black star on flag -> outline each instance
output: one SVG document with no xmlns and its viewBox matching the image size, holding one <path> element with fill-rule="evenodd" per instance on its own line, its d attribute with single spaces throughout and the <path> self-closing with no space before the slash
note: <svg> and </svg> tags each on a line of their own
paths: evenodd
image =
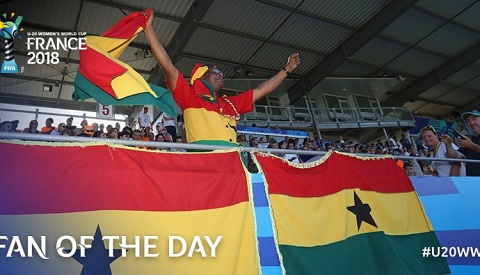
<svg viewBox="0 0 480 275">
<path fill-rule="evenodd" d="M 110 264 L 122 255 L 121 249 L 114 249 L 113 253 L 113 257 L 109 257 L 108 249 L 106 249 L 102 238 L 103 237 L 99 226 L 97 226 L 95 233 L 94 238 L 91 244 L 92 247 L 85 251 L 85 257 L 81 257 L 79 250 L 71 257 L 83 265 L 83 267 L 80 275 L 112 275 Z"/>
<path fill-rule="evenodd" d="M 356 215 L 357 225 L 358 231 L 363 221 L 373 226 L 378 228 L 373 218 L 370 213 L 371 211 L 369 204 L 364 204 L 355 192 L 354 193 L 354 205 L 352 206 L 348 206 L 347 209 L 351 212 Z"/>
</svg>

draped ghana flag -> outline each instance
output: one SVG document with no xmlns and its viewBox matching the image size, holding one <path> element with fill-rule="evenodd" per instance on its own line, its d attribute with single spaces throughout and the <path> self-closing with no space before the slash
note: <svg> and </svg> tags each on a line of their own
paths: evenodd
<svg viewBox="0 0 480 275">
<path fill-rule="evenodd" d="M 0 274 L 86 274 L 143 274 L 258 274 L 260 269 L 258 256 L 252 205 L 245 171 L 237 151 L 194 153 L 186 154 L 144 150 L 100 144 L 80 144 L 76 145 L 37 143 L 28 145 L 0 142 L 0 151 L 4 161 L 0 167 L 1 180 L 0 185 Z M 29 236 L 34 239 L 41 249 L 41 237 L 45 238 L 45 260 L 37 251 L 28 245 Z M 85 242 L 85 252 L 82 258 L 80 240 L 81 236 L 94 237 Z M 76 247 L 70 242 L 62 236 L 71 236 L 75 241 Z M 123 235 L 125 239 L 123 256 L 120 244 Z M 61 253 L 73 253 L 64 258 Z M 14 236 L 19 236 L 16 243 Z"/>
<path fill-rule="evenodd" d="M 422 248 L 426 246 L 439 247 L 437 239 L 408 177 L 390 158 L 364 159 L 350 155 L 333 152 L 328 154 L 318 161 L 310 164 L 291 164 L 277 157 L 258 153 L 254 154 L 264 174 L 282 263 L 287 274 L 446 274 L 450 272 L 446 261 L 441 258 L 422 258 Z"/>
<path fill-rule="evenodd" d="M 140 12 L 134 12 L 124 17 L 120 20 L 112 27 L 100 36 L 95 36 L 91 35 L 86 37 L 86 50 L 80 50 L 80 63 L 79 70 L 75 79 L 75 90 L 71 97 L 75 100 L 84 100 L 89 98 L 93 98 L 104 105 L 142 105 L 151 104 L 156 106 L 161 110 L 172 116 L 175 116 L 174 103 L 171 92 L 159 86 L 146 82 L 142 76 L 131 67 L 118 59 L 135 37 L 145 28 L 147 19 L 151 15 L 152 11 L 148 8 L 145 15 Z"/>
</svg>

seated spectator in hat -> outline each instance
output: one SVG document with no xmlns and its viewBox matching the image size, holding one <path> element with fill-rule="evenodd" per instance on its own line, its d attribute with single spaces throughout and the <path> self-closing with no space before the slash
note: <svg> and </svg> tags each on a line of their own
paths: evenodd
<svg viewBox="0 0 480 275">
<path fill-rule="evenodd" d="M 476 110 L 470 112 L 466 112 L 461 115 L 461 118 L 466 126 L 472 132 L 473 136 L 470 137 L 466 135 L 461 136 L 457 137 L 457 141 L 460 147 L 459 151 L 461 155 L 460 158 L 472 159 L 475 160 L 480 160 L 480 111 Z M 480 163 L 466 163 L 466 172 L 467 176 L 480 176 Z M 453 157 L 456 155 L 448 154 Z"/>
<path fill-rule="evenodd" d="M 50 134 L 53 130 L 57 129 L 53 126 L 52 125 L 54 121 L 53 118 L 47 118 L 45 124 L 47 125 L 43 127 L 42 127 L 40 131 L 41 134 Z"/>
<path fill-rule="evenodd" d="M 24 133 L 29 133 L 38 134 L 41 132 L 37 130 L 38 126 L 38 121 L 36 120 L 31 120 L 29 124 L 29 127 L 24 129 L 23 132 Z"/>
<path fill-rule="evenodd" d="M 440 140 L 436 130 L 433 126 L 429 125 L 421 129 L 421 138 L 425 145 L 433 149 L 431 157 L 434 158 L 446 158 L 447 151 L 454 151 L 458 150 L 458 147 L 452 143 L 452 139 L 447 135 L 442 135 L 441 140 Z M 433 175 L 444 176 L 466 176 L 465 165 L 459 162 L 438 161 L 432 160 Z M 455 153 L 449 153 L 452 154 L 457 154 Z"/>
<path fill-rule="evenodd" d="M 3 121 L 0 125 L 0 131 L 3 132 L 13 132 L 13 123 L 10 121 Z"/>
</svg>

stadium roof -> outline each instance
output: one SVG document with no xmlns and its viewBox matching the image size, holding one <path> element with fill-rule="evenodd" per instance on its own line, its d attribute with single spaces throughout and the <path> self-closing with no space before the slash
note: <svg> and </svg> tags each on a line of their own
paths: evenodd
<svg viewBox="0 0 480 275">
<path fill-rule="evenodd" d="M 9 0 L 1 2 L 0 11 L 8 15 L 13 12 L 24 17 L 21 25 L 24 34 L 21 42 L 15 41 L 15 59 L 19 65 L 26 64 L 30 57 L 25 42 L 28 32 L 84 32 L 95 35 L 101 34 L 124 15 L 150 7 L 155 11 L 154 27 L 158 36 L 169 52 L 175 65 L 187 76 L 197 62 L 217 64 L 225 74 L 226 89 L 241 90 L 254 86 L 278 72 L 284 65 L 290 52 L 300 52 L 302 63 L 288 80 L 274 94 L 292 103 L 300 99 L 307 92 L 314 97 L 323 93 L 336 94 L 348 93 L 367 94 L 377 97 L 383 107 L 403 106 L 420 115 L 444 118 L 453 112 L 478 108 L 480 101 L 480 0 L 422 0 L 418 1 L 396 0 L 339 0 L 335 1 L 323 0 L 197 0 L 140 1 L 130 0 Z M 82 110 L 95 110 L 94 102 L 72 102 L 73 83 L 79 64 L 79 51 L 60 51 L 60 64 L 25 65 L 22 73 L 0 75 L 0 102 Z M 163 83 L 163 73 L 152 56 L 145 36 L 140 34 L 120 58 L 153 83 Z M 128 106 L 116 110 L 126 114 L 134 112 L 134 107 Z M 53 84 L 52 92 L 43 91 L 43 84 Z"/>
</svg>

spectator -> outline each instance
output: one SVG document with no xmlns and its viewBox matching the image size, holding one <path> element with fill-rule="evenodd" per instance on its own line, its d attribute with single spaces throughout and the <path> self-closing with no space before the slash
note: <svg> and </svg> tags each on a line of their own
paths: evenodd
<svg viewBox="0 0 480 275">
<path fill-rule="evenodd" d="M 41 134 L 49 134 L 54 130 L 56 130 L 57 129 L 53 126 L 52 125 L 54 121 L 53 118 L 47 118 L 45 124 L 46 122 L 46 126 L 42 127 L 40 131 Z"/>
<path fill-rule="evenodd" d="M 405 150 L 407 150 L 412 147 L 411 143 L 408 138 L 407 138 L 405 133 L 402 133 L 400 140 L 400 143 Z"/>
<path fill-rule="evenodd" d="M 256 147 L 261 148 L 267 148 L 269 147 L 269 143 L 267 143 L 267 141 L 265 137 L 260 137 L 259 141 L 258 142 L 258 146 Z"/>
<path fill-rule="evenodd" d="M 221 145 L 236 146 L 236 128 L 237 122 L 242 114 L 252 111 L 254 103 L 259 99 L 274 91 L 300 63 L 300 59 L 297 53 L 290 55 L 285 66 L 278 73 L 255 88 L 235 96 L 225 96 L 220 94 L 224 85 L 224 74 L 216 67 L 202 64 L 198 64 L 193 68 L 190 79 L 191 87 L 187 82 L 184 77 L 173 64 L 167 52 L 156 36 L 152 25 L 153 17 L 150 13 L 145 30 L 152 52 L 166 76 L 167 87 L 171 90 L 176 102 L 184 112 L 184 117 L 186 128 L 187 142 L 215 144 Z"/>
<path fill-rule="evenodd" d="M 150 132 L 147 133 L 147 137 L 149 141 L 154 141 L 155 137 L 155 134 L 154 133 L 150 131 Z"/>
<path fill-rule="evenodd" d="M 390 137 L 388 139 L 388 145 L 392 147 L 391 148 L 392 154 L 397 152 L 401 147 L 401 145 L 397 140 L 397 139 L 394 135 L 390 135 Z"/>
<path fill-rule="evenodd" d="M 118 130 L 115 128 L 111 127 L 109 131 L 107 133 L 107 138 L 112 139 L 118 139 Z"/>
<path fill-rule="evenodd" d="M 163 142 L 165 141 L 164 139 L 164 135 L 161 133 L 160 133 L 156 135 L 155 140 L 155 141 L 159 142 Z"/>
<path fill-rule="evenodd" d="M 175 152 L 186 152 L 186 150 L 182 148 L 171 148 L 170 151 Z M 182 137 L 181 136 L 177 136 L 175 140 L 175 143 L 184 143 L 184 141 Z"/>
<path fill-rule="evenodd" d="M 412 146 L 408 149 L 409 156 L 418 157 L 419 155 L 417 150 L 418 149 Z"/>
<path fill-rule="evenodd" d="M 252 137 L 250 144 L 250 148 L 251 147 L 259 148 L 260 147 L 258 142 L 258 138 L 256 137 Z"/>
<path fill-rule="evenodd" d="M 94 127 L 91 125 L 86 125 L 84 126 L 83 127 L 83 132 L 79 135 L 77 136 L 86 137 L 92 137 L 92 136 L 94 132 Z"/>
<path fill-rule="evenodd" d="M 36 120 L 31 120 L 29 124 L 29 127 L 24 129 L 23 132 L 24 133 L 31 133 L 38 134 L 41 132 L 37 130 L 38 125 L 38 121 Z"/>
<path fill-rule="evenodd" d="M 94 135 L 95 133 L 95 132 L 99 130 L 99 126 L 98 123 L 92 123 L 92 125 L 94 129 Z M 103 133 L 103 130 L 102 131 Z"/>
<path fill-rule="evenodd" d="M 176 140 L 177 132 L 175 124 L 175 119 L 165 113 L 163 113 L 161 119 L 163 123 L 163 125 L 166 129 L 169 134 L 171 135 L 173 140 Z"/>
<path fill-rule="evenodd" d="M 151 119 L 149 115 L 148 114 L 148 107 L 145 106 L 143 109 L 143 113 L 141 113 L 138 117 L 138 123 L 140 127 L 140 128 L 151 127 Z"/>
<path fill-rule="evenodd" d="M 163 132 L 163 133 L 165 141 L 166 142 L 173 142 L 172 136 L 166 131 Z"/>
<path fill-rule="evenodd" d="M 73 130 L 77 127 L 73 125 L 72 126 L 73 121 L 73 117 L 68 117 L 66 121 L 66 125 L 65 129 L 69 131 L 71 136 L 72 134 L 73 136 Z"/>
<path fill-rule="evenodd" d="M 442 135 L 442 141 L 440 141 L 437 133 L 434 127 L 429 125 L 421 129 L 421 137 L 423 142 L 428 146 L 433 149 L 433 153 L 430 157 L 437 158 L 447 158 L 446 154 L 450 147 L 454 148 L 450 150 L 458 150 L 458 147 L 452 143 L 451 138 L 447 135 Z M 465 165 L 459 162 L 436 161 L 432 161 L 433 175 L 444 176 L 466 176 Z"/>
<path fill-rule="evenodd" d="M 97 138 L 106 138 L 106 133 L 102 131 L 98 130 L 96 132 L 95 130 L 92 136 L 92 137 Z"/>
<path fill-rule="evenodd" d="M 17 129 L 19 122 L 19 120 L 12 120 L 14 121 L 10 121 L 12 122 L 13 132 L 17 132 L 19 133 L 22 131 L 18 130 Z"/>
<path fill-rule="evenodd" d="M 135 129 L 132 133 L 132 140 L 135 140 L 140 141 L 142 136 L 142 132 L 141 131 L 136 129 L 136 131 Z"/>
<path fill-rule="evenodd" d="M 82 133 L 82 129 L 80 128 L 75 128 L 74 130 L 73 128 L 73 132 L 72 135 L 75 136 L 80 136 Z"/>
<path fill-rule="evenodd" d="M 109 124 L 109 125 L 106 126 L 107 135 L 108 137 L 108 132 L 110 132 L 110 131 L 113 127 L 113 126 Z M 118 134 L 118 129 L 117 132 Z"/>
<path fill-rule="evenodd" d="M 121 126 L 119 122 L 116 122 L 115 124 L 115 128 L 116 128 L 118 132 L 121 132 Z"/>
<path fill-rule="evenodd" d="M 85 118 L 80 124 L 80 125 L 82 129 L 82 133 L 84 131 L 84 127 L 88 125 L 89 125 L 87 120 Z"/>
<path fill-rule="evenodd" d="M 131 138 L 131 134 L 127 131 L 124 130 L 118 134 L 119 138 L 120 139 L 125 140 L 129 140 Z"/>
<path fill-rule="evenodd" d="M 404 162 L 403 168 L 407 176 L 415 176 L 416 174 L 414 168 L 412 164 L 408 162 Z"/>
<path fill-rule="evenodd" d="M 466 136 L 457 138 L 457 142 L 462 147 L 458 150 L 465 158 L 469 159 L 480 160 L 480 111 L 474 110 L 475 111 L 467 112 L 463 113 L 461 117 L 465 125 L 470 129 L 473 134 L 472 139 Z M 480 176 L 480 163 L 466 163 L 466 172 L 467 176 Z"/>
<path fill-rule="evenodd" d="M 99 130 L 103 132 L 104 132 L 105 129 L 103 128 L 105 127 L 103 123 L 99 125 Z"/>
<path fill-rule="evenodd" d="M 13 132 L 13 123 L 10 121 L 3 121 L 0 125 L 0 131 L 3 132 Z"/>
<path fill-rule="evenodd" d="M 297 154 L 291 153 L 286 153 L 288 154 L 284 154 L 283 158 L 294 163 L 299 163 L 300 161 L 299 156 Z M 291 150 L 295 150 L 295 147 L 293 143 L 291 142 L 286 146 L 288 146 L 287 149 Z"/>
<path fill-rule="evenodd" d="M 66 124 L 62 122 L 58 124 L 58 128 L 53 130 L 52 129 L 51 135 L 60 135 L 65 129 L 66 131 Z"/>
<path fill-rule="evenodd" d="M 133 132 L 133 129 L 131 127 L 125 126 L 122 130 L 122 132 L 126 132 L 130 135 L 130 139 Z"/>
<path fill-rule="evenodd" d="M 249 144 L 246 140 L 245 134 L 241 134 L 237 136 L 237 141 L 240 145 L 241 146 L 248 147 L 249 145 Z"/>
</svg>

